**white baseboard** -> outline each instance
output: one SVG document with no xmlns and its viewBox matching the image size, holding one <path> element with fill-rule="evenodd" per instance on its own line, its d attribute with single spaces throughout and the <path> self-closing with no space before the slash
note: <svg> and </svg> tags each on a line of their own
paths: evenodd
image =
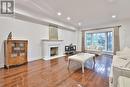
<svg viewBox="0 0 130 87">
<path fill-rule="evenodd" d="M 3 68 L 4 66 L 4 64 L 0 64 L 0 68 Z"/>
<path fill-rule="evenodd" d="M 34 58 L 28 59 L 28 63 L 29 62 L 35 61 L 43 58 L 40 57 L 36 57 L 38 58 Z"/>
<path fill-rule="evenodd" d="M 59 56 L 55 56 L 47 58 L 42 58 L 45 60 L 49 60 L 57 58 L 64 57 L 66 55 L 57 55 Z"/>
</svg>

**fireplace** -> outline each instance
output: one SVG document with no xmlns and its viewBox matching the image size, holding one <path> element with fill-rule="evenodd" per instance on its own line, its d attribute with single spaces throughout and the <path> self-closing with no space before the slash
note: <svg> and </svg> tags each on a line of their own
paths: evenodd
<svg viewBox="0 0 130 87">
<path fill-rule="evenodd" d="M 62 57 L 60 56 L 64 56 L 64 47 L 62 41 L 63 40 L 42 40 L 42 55 L 44 60 L 46 60 Z"/>
<path fill-rule="evenodd" d="M 50 56 L 57 56 L 58 54 L 58 47 L 51 47 L 50 50 Z"/>
</svg>

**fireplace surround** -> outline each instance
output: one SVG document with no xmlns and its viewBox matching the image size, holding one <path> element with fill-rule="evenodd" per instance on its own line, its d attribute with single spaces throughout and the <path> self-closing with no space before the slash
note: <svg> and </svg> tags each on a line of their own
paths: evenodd
<svg viewBox="0 0 130 87">
<path fill-rule="evenodd" d="M 42 56 L 44 60 L 47 60 L 59 57 L 64 56 L 64 52 L 63 47 L 62 45 L 64 44 L 62 44 L 63 40 L 42 40 Z"/>
</svg>

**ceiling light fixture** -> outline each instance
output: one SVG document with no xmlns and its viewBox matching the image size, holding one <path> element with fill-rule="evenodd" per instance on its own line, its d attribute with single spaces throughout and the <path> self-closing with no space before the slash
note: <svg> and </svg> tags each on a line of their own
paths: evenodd
<svg viewBox="0 0 130 87">
<path fill-rule="evenodd" d="M 79 21 L 78 25 L 81 26 L 81 23 Z"/>
<path fill-rule="evenodd" d="M 107 0 L 110 2 L 114 2 L 116 0 Z"/>
<path fill-rule="evenodd" d="M 69 17 L 67 17 L 67 20 L 71 20 L 71 18 Z"/>
<path fill-rule="evenodd" d="M 116 15 L 112 15 L 112 18 L 116 18 Z"/>
<path fill-rule="evenodd" d="M 61 12 L 58 12 L 57 15 L 60 16 L 62 15 Z"/>
</svg>

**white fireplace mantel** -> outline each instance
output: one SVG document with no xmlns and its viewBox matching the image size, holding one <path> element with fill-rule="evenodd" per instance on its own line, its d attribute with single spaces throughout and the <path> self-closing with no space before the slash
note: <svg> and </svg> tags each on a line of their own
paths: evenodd
<svg viewBox="0 0 130 87">
<path fill-rule="evenodd" d="M 55 57 L 58 57 L 63 56 L 64 52 L 63 48 L 64 49 L 65 48 L 61 45 L 63 45 L 62 41 L 63 43 L 63 40 L 49 40 L 43 39 L 42 42 L 42 53 L 43 59 L 48 60 L 54 58 L 54 57 L 51 57 L 50 54 L 50 48 L 53 47 L 58 47 L 58 55 L 56 56 Z"/>
</svg>

